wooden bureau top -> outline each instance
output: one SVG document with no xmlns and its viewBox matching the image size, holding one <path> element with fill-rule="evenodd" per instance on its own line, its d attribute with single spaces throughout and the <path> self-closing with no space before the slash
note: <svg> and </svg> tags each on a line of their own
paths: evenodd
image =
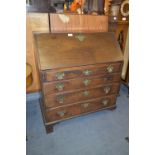
<svg viewBox="0 0 155 155">
<path fill-rule="evenodd" d="M 38 56 L 40 64 L 40 68 L 41 70 L 52 69 L 60 68 L 77 66 L 94 64 L 101 63 L 112 62 L 121 61 L 123 60 L 123 56 L 116 39 L 115 38 L 114 34 L 109 32 L 107 33 L 94 33 L 80 34 L 84 36 L 84 40 L 80 41 L 77 36 L 79 35 L 74 33 L 73 36 L 69 37 L 68 38 L 68 34 L 35 34 L 36 46 L 37 46 Z"/>
</svg>

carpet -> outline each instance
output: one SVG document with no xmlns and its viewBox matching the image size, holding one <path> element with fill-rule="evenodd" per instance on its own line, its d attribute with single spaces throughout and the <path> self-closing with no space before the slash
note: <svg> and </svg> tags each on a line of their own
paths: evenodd
<svg viewBox="0 0 155 155">
<path fill-rule="evenodd" d="M 59 123 L 54 126 L 54 133 L 46 134 L 39 105 L 39 100 L 34 98 L 27 100 L 26 105 L 26 114 L 27 138 L 26 145 L 27 155 L 129 155 L 129 144 L 126 139 L 129 135 L 129 107 L 128 88 L 121 84 L 120 90 L 120 94 L 117 98 L 117 108 L 112 111 L 108 110 L 104 110 L 86 115 L 67 120 Z M 30 93 L 31 97 L 34 95 Z"/>
</svg>

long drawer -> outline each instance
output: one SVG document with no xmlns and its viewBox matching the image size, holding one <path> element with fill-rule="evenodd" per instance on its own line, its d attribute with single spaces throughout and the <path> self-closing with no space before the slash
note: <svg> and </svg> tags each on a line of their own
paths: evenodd
<svg viewBox="0 0 155 155">
<path fill-rule="evenodd" d="M 90 77 L 88 76 L 103 74 L 116 73 L 121 71 L 122 63 L 118 62 L 116 63 L 108 63 L 104 64 L 90 65 L 77 67 L 67 68 L 52 70 L 47 70 L 42 72 L 43 80 L 44 82 L 53 81 L 69 79 L 83 77 Z"/>
<path fill-rule="evenodd" d="M 106 83 L 117 82 L 121 81 L 120 80 L 120 73 L 115 73 L 113 74 L 106 75 L 91 77 L 93 76 L 83 78 L 73 79 L 68 80 L 64 80 L 57 82 L 44 82 L 43 85 L 42 89 L 45 96 L 48 95 L 55 93 L 70 91 L 73 91 L 79 89 L 89 89 L 94 87 L 95 86 L 101 86 Z"/>
<path fill-rule="evenodd" d="M 100 109 L 111 107 L 113 107 L 115 104 L 116 100 L 116 96 L 115 95 L 111 95 L 109 96 L 108 96 L 96 99 L 81 103 L 68 106 L 61 107 L 51 110 L 46 110 L 45 115 L 46 122 L 50 122 L 55 123 L 53 122 L 59 121 L 64 119 L 69 118 L 80 115 L 81 114 L 87 113 L 99 110 Z"/>
<path fill-rule="evenodd" d="M 90 89 L 86 89 L 78 91 L 77 91 L 70 93 L 62 93 L 52 94 L 44 96 L 44 100 L 45 106 L 46 108 L 51 107 L 58 107 L 63 105 L 67 105 L 70 104 L 87 100 L 96 98 L 105 96 L 106 95 L 113 94 L 117 94 L 118 92 L 119 87 L 119 83 L 116 83 L 112 84 L 105 84 L 104 86 Z"/>
</svg>

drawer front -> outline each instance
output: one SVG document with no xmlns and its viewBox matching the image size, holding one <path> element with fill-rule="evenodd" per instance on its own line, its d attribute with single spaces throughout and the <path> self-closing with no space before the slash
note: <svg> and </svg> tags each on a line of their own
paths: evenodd
<svg viewBox="0 0 155 155">
<path fill-rule="evenodd" d="M 48 82 L 49 81 L 53 81 L 69 79 L 83 77 L 88 77 L 94 75 L 103 74 L 107 74 L 119 72 L 121 71 L 122 63 L 117 62 L 117 63 L 100 64 L 96 65 L 91 65 L 78 67 L 68 68 L 53 70 L 44 71 L 43 74 L 43 80 Z"/>
<path fill-rule="evenodd" d="M 72 91 L 76 89 L 76 90 L 79 89 L 87 89 L 87 88 L 89 89 L 94 87 L 101 86 L 106 83 L 115 82 L 119 82 L 120 80 L 120 73 L 114 73 L 116 74 L 102 75 L 104 76 L 89 77 L 74 79 L 67 80 L 63 80 L 59 82 L 47 82 L 43 83 L 43 92 L 45 96 L 48 95 L 55 93 L 63 92 L 68 91 Z"/>
<path fill-rule="evenodd" d="M 99 98 L 94 100 L 92 100 L 78 104 L 76 104 L 68 106 L 58 108 L 51 110 L 46 110 L 45 114 L 46 120 L 46 122 L 52 122 L 62 120 L 68 118 L 69 118 L 80 115 L 81 114 L 87 113 L 99 110 L 100 109 L 111 107 L 115 105 L 116 97 L 115 95 L 110 95 L 112 96 L 107 96 L 103 98 Z"/>
<path fill-rule="evenodd" d="M 106 95 L 113 94 L 117 94 L 118 92 L 119 87 L 119 83 L 114 83 L 116 84 L 111 84 L 105 85 L 101 87 L 90 89 L 86 89 L 70 93 L 62 93 L 49 95 L 45 96 L 44 100 L 46 108 L 47 107 L 56 107 L 69 104 L 80 102 L 82 102 L 86 100 L 92 99 L 105 96 Z"/>
</svg>

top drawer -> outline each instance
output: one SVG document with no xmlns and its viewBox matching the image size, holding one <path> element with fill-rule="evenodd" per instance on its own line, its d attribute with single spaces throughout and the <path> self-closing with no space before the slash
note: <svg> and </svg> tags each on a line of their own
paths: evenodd
<svg viewBox="0 0 155 155">
<path fill-rule="evenodd" d="M 112 63 L 102 64 L 94 65 L 82 66 L 78 67 L 66 68 L 54 70 L 47 70 L 42 72 L 43 74 L 43 80 L 47 82 L 50 81 L 56 81 L 60 80 L 69 79 L 80 77 L 86 77 L 101 74 L 107 74 L 119 72 L 121 71 L 122 63 L 120 62 L 116 62 L 118 63 Z"/>
</svg>

